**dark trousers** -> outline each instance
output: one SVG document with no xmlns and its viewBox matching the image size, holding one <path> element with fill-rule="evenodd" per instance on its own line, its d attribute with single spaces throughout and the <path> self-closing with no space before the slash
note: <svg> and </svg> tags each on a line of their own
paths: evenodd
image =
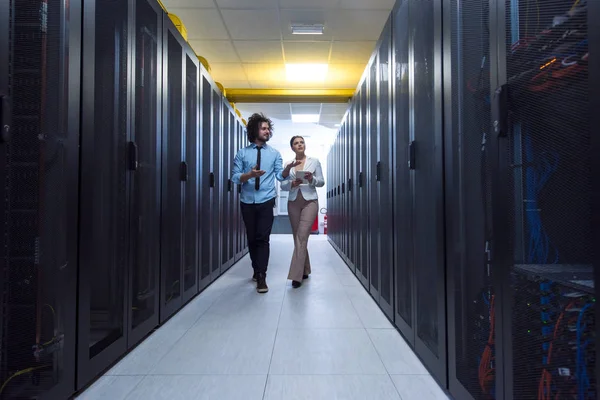
<svg viewBox="0 0 600 400">
<path fill-rule="evenodd" d="M 264 203 L 256 204 L 251 204 L 241 203 L 241 209 L 247 235 L 249 247 L 249 251 L 253 269 L 258 273 L 265 273 L 267 270 L 270 252 L 270 247 L 269 240 L 274 220 L 273 209 L 276 199 L 272 199 Z"/>
</svg>

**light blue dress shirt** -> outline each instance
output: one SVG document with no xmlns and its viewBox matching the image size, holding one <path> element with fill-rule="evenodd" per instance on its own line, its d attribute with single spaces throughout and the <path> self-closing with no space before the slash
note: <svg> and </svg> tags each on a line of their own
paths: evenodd
<svg viewBox="0 0 600 400">
<path fill-rule="evenodd" d="M 260 177 L 260 182 L 259 191 L 255 190 L 255 178 L 251 178 L 246 182 L 242 184 L 241 202 L 248 204 L 257 204 L 264 203 L 276 197 L 275 179 L 282 181 L 289 179 L 282 176 L 283 170 L 283 162 L 280 153 L 274 148 L 265 144 L 261 150 L 261 162 L 260 169 L 265 171 L 265 174 Z M 258 152 L 256 144 L 253 143 L 248 146 L 239 150 L 235 157 L 232 172 L 232 181 L 236 184 L 241 184 L 240 178 L 242 174 L 250 172 L 257 164 L 257 156 Z"/>
</svg>

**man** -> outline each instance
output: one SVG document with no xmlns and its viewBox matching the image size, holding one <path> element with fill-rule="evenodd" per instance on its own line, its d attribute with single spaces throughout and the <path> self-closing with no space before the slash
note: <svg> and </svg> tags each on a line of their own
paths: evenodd
<svg viewBox="0 0 600 400">
<path fill-rule="evenodd" d="M 247 134 L 250 145 L 240 150 L 235 156 L 232 174 L 232 179 L 234 183 L 242 185 L 241 201 L 241 210 L 246 229 L 249 246 L 249 251 L 254 271 L 253 280 L 257 281 L 257 292 L 262 293 L 268 292 L 268 287 L 266 281 L 266 274 L 270 251 L 269 246 L 269 239 L 274 220 L 273 211 L 276 196 L 275 179 L 282 182 L 288 178 L 291 169 L 299 163 L 292 163 L 284 169 L 281 155 L 277 150 L 267 144 L 271 137 L 273 125 L 271 120 L 262 114 L 254 113 L 247 122 Z"/>
</svg>

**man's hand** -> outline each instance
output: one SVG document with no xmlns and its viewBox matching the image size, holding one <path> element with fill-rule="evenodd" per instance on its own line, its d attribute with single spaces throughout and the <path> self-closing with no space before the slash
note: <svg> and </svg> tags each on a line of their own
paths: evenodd
<svg viewBox="0 0 600 400">
<path fill-rule="evenodd" d="M 292 188 L 299 186 L 301 183 L 302 185 L 302 179 L 301 179 L 298 178 L 293 181 L 292 182 L 291 184 Z"/>
<path fill-rule="evenodd" d="M 259 177 L 265 174 L 266 171 L 258 169 L 258 166 L 255 166 L 249 173 L 251 178 L 254 178 Z"/>
<path fill-rule="evenodd" d="M 301 161 L 297 160 L 295 160 L 286 166 L 286 169 L 288 172 L 293 168 L 301 164 Z"/>
<path fill-rule="evenodd" d="M 242 183 L 246 182 L 250 179 L 259 177 L 265 174 L 266 171 L 262 170 L 259 170 L 256 165 L 250 172 L 241 175 L 240 179 Z"/>
</svg>

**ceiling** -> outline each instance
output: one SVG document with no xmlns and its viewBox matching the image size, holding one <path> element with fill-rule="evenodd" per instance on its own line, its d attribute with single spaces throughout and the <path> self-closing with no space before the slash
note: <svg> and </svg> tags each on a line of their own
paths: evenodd
<svg viewBox="0 0 600 400">
<path fill-rule="evenodd" d="M 181 19 L 187 30 L 188 41 L 197 54 L 207 59 L 211 67 L 211 76 L 226 88 L 251 89 L 354 89 L 357 85 L 393 6 L 396 0 L 161 0 L 167 10 Z M 287 80 L 285 63 L 328 63 L 327 77 L 321 82 L 296 82 Z M 324 35 L 291 35 L 291 23 L 324 23 Z M 287 115 L 283 108 L 273 106 L 277 114 Z M 330 111 L 327 107 L 323 116 L 329 116 Z"/>
<path fill-rule="evenodd" d="M 255 112 L 262 112 L 270 118 L 282 121 L 291 121 L 291 114 L 318 114 L 320 117 L 318 124 L 331 129 L 337 129 L 336 124 L 340 123 L 348 107 L 347 103 L 313 103 L 309 104 L 287 103 L 236 103 L 236 106 L 241 113 L 243 118 L 247 120 L 250 115 Z"/>
</svg>

